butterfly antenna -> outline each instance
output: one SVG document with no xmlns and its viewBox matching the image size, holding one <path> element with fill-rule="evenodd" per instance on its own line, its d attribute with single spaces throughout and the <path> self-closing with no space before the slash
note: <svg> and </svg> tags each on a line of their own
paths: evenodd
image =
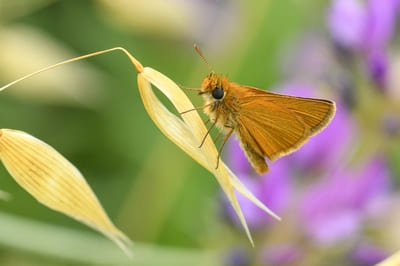
<svg viewBox="0 0 400 266">
<path fill-rule="evenodd" d="M 206 64 L 211 71 L 212 72 L 214 72 L 215 74 L 215 72 L 210 65 L 202 53 L 200 49 L 197 44 L 194 44 L 194 48 L 195 50 Z"/>
</svg>

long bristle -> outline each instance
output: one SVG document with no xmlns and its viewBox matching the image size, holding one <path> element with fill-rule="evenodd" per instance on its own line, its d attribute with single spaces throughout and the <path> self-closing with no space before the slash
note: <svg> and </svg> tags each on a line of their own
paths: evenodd
<svg viewBox="0 0 400 266">
<path fill-rule="evenodd" d="M 77 57 L 67 60 L 55 64 L 41 69 L 24 76 L 5 85 L 1 87 L 0 86 L 0 91 L 4 90 L 9 87 L 15 84 L 46 71 L 59 67 L 63 65 L 81 60 L 99 55 L 108 53 L 112 51 L 119 50 L 126 54 L 131 61 L 132 63 L 135 67 L 137 72 L 139 72 L 143 71 L 143 67 L 125 48 L 119 47 L 116 47 L 108 49 L 92 53 Z"/>
</svg>

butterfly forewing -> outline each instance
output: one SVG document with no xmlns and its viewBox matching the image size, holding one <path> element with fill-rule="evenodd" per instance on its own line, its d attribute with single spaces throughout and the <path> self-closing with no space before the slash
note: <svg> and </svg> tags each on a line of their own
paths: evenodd
<svg viewBox="0 0 400 266">
<path fill-rule="evenodd" d="M 256 158 L 266 156 L 272 161 L 298 149 L 309 137 L 316 133 L 327 125 L 331 119 L 335 111 L 335 107 L 334 103 L 326 100 L 296 97 L 272 93 L 248 87 L 246 87 L 246 95 L 239 100 L 240 114 L 237 118 L 238 125 L 237 132 L 244 148 L 254 145 L 246 153 L 258 172 L 266 167 L 259 165 L 258 170 L 256 165 L 262 162 L 256 163 L 252 160 L 252 156 Z"/>
<path fill-rule="evenodd" d="M 246 102 L 257 101 L 258 97 L 266 97 L 268 102 L 274 103 L 279 106 L 283 107 L 293 112 L 297 116 L 301 117 L 301 118 L 306 124 L 309 128 L 312 133 L 316 133 L 327 125 L 333 116 L 335 112 L 335 104 L 331 101 L 321 99 L 298 97 L 279 94 L 269 92 L 250 87 L 246 87 L 249 96 L 243 98 L 243 101 Z"/>
<path fill-rule="evenodd" d="M 257 101 L 266 101 L 262 104 L 253 103 L 246 103 L 241 106 L 241 114 L 239 118 L 240 127 L 245 127 L 249 133 L 255 140 L 259 147 L 256 151 L 272 160 L 278 158 L 277 154 L 285 153 L 300 141 L 308 134 L 305 124 L 290 111 L 273 103 L 269 102 L 264 99 L 257 99 Z"/>
</svg>

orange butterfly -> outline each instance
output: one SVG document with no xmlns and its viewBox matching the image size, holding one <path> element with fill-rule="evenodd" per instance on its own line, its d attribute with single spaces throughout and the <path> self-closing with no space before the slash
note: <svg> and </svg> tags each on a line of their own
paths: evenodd
<svg viewBox="0 0 400 266">
<path fill-rule="evenodd" d="M 329 100 L 289 96 L 261 90 L 252 87 L 239 85 L 216 73 L 211 68 L 211 73 L 203 81 L 199 93 L 205 99 L 205 105 L 201 107 L 213 123 L 203 140 L 202 143 L 215 125 L 226 135 L 219 149 L 217 161 L 217 168 L 220 154 L 224 145 L 234 131 L 237 135 L 249 161 L 259 174 L 267 172 L 268 168 L 265 157 L 273 161 L 298 149 L 311 137 L 326 127 L 332 119 L 335 113 L 335 103 Z M 196 50 L 209 67 L 209 65 L 197 46 L 195 45 Z"/>
</svg>

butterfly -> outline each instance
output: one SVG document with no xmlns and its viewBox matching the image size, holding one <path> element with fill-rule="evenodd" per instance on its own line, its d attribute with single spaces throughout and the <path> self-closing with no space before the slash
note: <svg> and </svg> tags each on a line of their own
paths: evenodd
<svg viewBox="0 0 400 266">
<path fill-rule="evenodd" d="M 201 107 L 212 123 L 200 146 L 204 143 L 207 136 L 215 126 L 225 135 L 224 139 L 218 151 L 217 168 L 220 154 L 226 142 L 233 133 L 235 133 L 249 161 L 259 175 L 269 171 L 265 157 L 272 161 L 295 151 L 305 144 L 309 138 L 322 130 L 327 126 L 334 116 L 336 108 L 333 101 L 321 99 L 299 97 L 269 92 L 252 87 L 240 85 L 230 81 L 224 76 L 215 73 L 210 67 L 211 73 L 204 78 L 198 93 L 204 98 L 205 104 Z M 204 61 L 209 65 L 196 44 L 195 49 Z"/>
</svg>

